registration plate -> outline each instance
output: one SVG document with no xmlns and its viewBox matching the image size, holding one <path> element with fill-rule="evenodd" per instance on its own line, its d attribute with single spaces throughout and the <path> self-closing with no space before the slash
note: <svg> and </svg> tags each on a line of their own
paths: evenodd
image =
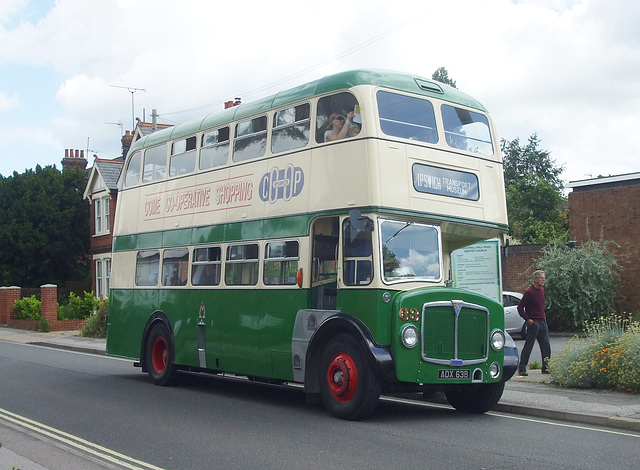
<svg viewBox="0 0 640 470">
<path fill-rule="evenodd" d="M 463 370 L 455 369 L 439 369 L 438 372 L 438 379 L 452 379 L 456 380 L 469 379 L 470 377 L 470 371 L 462 369 Z"/>
</svg>

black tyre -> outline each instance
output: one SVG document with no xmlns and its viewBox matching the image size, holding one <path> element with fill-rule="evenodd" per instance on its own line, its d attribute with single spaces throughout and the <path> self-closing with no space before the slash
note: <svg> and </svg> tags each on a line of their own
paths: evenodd
<svg viewBox="0 0 640 470">
<path fill-rule="evenodd" d="M 371 363 L 360 345 L 350 336 L 343 334 L 337 336 L 328 343 L 322 355 L 320 369 L 320 385 L 322 402 L 327 410 L 334 416 L 342 419 L 353 420 L 360 420 L 372 414 L 376 407 L 381 393 L 381 381 Z"/>
<path fill-rule="evenodd" d="M 146 346 L 146 354 L 145 358 L 146 368 L 153 382 L 158 385 L 167 386 L 175 384 L 177 376 L 177 370 L 174 363 L 174 352 L 172 336 L 168 329 L 164 323 L 158 323 L 152 327 L 147 339 Z"/>
<path fill-rule="evenodd" d="M 499 383 L 470 385 L 464 388 L 453 391 L 445 391 L 445 396 L 449 402 L 456 410 L 467 413 L 483 413 L 492 409 L 497 404 L 501 397 L 504 390 L 505 382 L 497 382 Z"/>
</svg>

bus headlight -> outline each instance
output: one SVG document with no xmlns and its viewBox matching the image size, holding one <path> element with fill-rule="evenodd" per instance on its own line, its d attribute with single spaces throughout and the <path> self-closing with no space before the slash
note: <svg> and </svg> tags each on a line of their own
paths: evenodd
<svg viewBox="0 0 640 470">
<path fill-rule="evenodd" d="M 491 346 L 494 351 L 499 351 L 503 349 L 505 344 L 505 338 L 504 333 L 498 329 L 493 331 L 491 335 L 490 342 Z"/>
<path fill-rule="evenodd" d="M 410 324 L 405 326 L 402 330 L 401 335 L 401 339 L 404 346 L 410 349 L 416 346 L 418 342 L 419 337 L 417 328 L 413 325 Z"/>
<path fill-rule="evenodd" d="M 490 376 L 494 379 L 497 378 L 500 374 L 500 366 L 497 362 L 493 362 L 490 366 L 489 371 Z"/>
</svg>

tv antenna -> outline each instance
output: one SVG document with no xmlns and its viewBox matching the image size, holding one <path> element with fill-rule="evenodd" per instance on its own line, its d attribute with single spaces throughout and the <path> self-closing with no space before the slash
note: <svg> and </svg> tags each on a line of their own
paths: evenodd
<svg viewBox="0 0 640 470">
<path fill-rule="evenodd" d="M 112 87 L 124 89 L 128 90 L 131 94 L 132 106 L 132 129 L 131 127 L 132 133 L 135 128 L 135 121 L 134 100 L 134 93 L 137 91 L 141 91 L 146 92 L 146 89 L 131 87 L 124 86 L 110 85 L 110 87 Z"/>
<path fill-rule="evenodd" d="M 123 123 L 120 121 L 116 122 L 104 122 L 105 124 L 114 125 L 118 125 L 120 128 L 121 134 L 121 138 L 124 134 L 123 127 Z"/>
<path fill-rule="evenodd" d="M 95 153 L 94 154 L 94 155 L 101 152 L 102 151 L 90 149 L 90 137 L 87 137 L 86 154 L 87 161 L 89 158 L 89 152 Z"/>
</svg>

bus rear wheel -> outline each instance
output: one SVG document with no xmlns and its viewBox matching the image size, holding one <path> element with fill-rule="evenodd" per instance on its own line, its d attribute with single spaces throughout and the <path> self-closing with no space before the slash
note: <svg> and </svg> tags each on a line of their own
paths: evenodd
<svg viewBox="0 0 640 470">
<path fill-rule="evenodd" d="M 497 404 L 501 397 L 504 390 L 505 382 L 499 382 L 497 383 L 472 385 L 456 390 L 445 391 L 445 396 L 449 402 L 456 410 L 467 413 L 483 413 L 492 409 Z"/>
<path fill-rule="evenodd" d="M 342 419 L 353 420 L 359 420 L 368 416 L 373 412 L 377 405 L 381 391 L 381 381 L 373 367 L 361 348 L 353 338 L 347 335 L 338 335 L 328 343 L 322 355 L 322 360 L 320 370 L 320 387 L 322 401 L 327 410 L 334 416 Z"/>
<path fill-rule="evenodd" d="M 174 352 L 171 334 L 165 324 L 157 323 L 150 331 L 146 344 L 146 354 L 145 356 L 146 368 L 153 382 L 158 385 L 166 386 L 175 384 L 177 372 L 174 362 Z"/>
</svg>

